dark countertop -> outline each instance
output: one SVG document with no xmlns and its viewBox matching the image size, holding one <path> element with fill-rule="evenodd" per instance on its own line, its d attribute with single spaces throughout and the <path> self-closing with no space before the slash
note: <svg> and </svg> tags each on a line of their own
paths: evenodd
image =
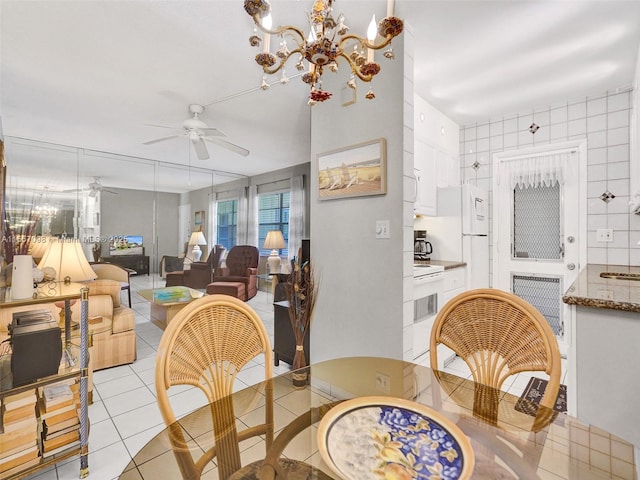
<svg viewBox="0 0 640 480">
<path fill-rule="evenodd" d="M 640 281 L 634 280 L 601 278 L 600 273 L 607 272 L 633 274 L 640 276 L 640 266 L 605 265 L 599 264 L 588 264 L 580 273 L 575 281 L 563 296 L 563 302 L 568 304 L 596 308 L 611 309 L 635 312 L 640 312 Z"/>
<path fill-rule="evenodd" d="M 426 261 L 414 261 L 415 264 L 424 264 L 431 265 L 444 266 L 445 271 L 456 268 L 461 268 L 466 266 L 466 262 L 458 261 L 433 260 L 432 260 Z"/>
</svg>

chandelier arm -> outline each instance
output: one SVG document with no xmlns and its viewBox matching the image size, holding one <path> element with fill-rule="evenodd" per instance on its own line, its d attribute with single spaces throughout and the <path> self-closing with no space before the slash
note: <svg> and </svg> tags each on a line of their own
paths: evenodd
<svg viewBox="0 0 640 480">
<path fill-rule="evenodd" d="M 391 35 L 387 35 L 384 41 L 378 45 L 374 43 L 369 43 L 368 40 L 361 37 L 355 34 L 349 34 L 342 37 L 338 43 L 339 47 L 343 48 L 347 41 L 352 39 L 356 41 L 361 44 L 361 46 L 375 50 L 381 49 L 385 47 L 391 43 L 394 37 Z"/>
<path fill-rule="evenodd" d="M 273 29 L 266 29 L 262 24 L 259 19 L 261 17 L 257 14 L 252 17 L 257 28 L 261 30 L 262 32 L 275 35 L 279 35 L 284 32 L 291 31 L 295 32 L 300 38 L 303 43 L 305 39 L 304 32 L 300 29 L 294 26 L 280 26 Z"/>
<path fill-rule="evenodd" d="M 279 65 L 278 63 L 277 66 L 273 68 L 269 68 L 267 65 L 263 65 L 263 71 L 267 74 L 272 74 L 276 73 L 285 65 L 288 60 L 293 54 L 298 53 L 302 55 L 302 51 L 299 47 L 289 53 L 286 57 L 280 59 Z"/>
<path fill-rule="evenodd" d="M 370 75 L 364 75 L 360 72 L 358 67 L 348 56 L 341 52 L 338 56 L 343 58 L 348 62 L 351 69 L 354 74 L 361 80 L 365 82 L 369 82 L 373 79 L 373 75 L 369 74 Z"/>
</svg>

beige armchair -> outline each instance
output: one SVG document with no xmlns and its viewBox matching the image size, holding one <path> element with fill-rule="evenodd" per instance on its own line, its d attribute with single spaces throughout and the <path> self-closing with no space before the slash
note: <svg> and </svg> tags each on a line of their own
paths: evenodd
<svg viewBox="0 0 640 480">
<path fill-rule="evenodd" d="M 122 292 L 123 291 L 127 291 L 129 307 L 131 307 L 130 274 L 132 270 L 110 263 L 91 263 L 91 267 L 97 275 L 97 279 L 108 279 L 120 282 Z"/>
</svg>

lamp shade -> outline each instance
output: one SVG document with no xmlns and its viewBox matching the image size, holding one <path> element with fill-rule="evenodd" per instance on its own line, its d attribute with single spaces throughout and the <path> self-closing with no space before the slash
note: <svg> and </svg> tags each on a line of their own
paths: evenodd
<svg viewBox="0 0 640 480">
<path fill-rule="evenodd" d="M 193 232 L 190 237 L 189 241 L 189 245 L 206 245 L 207 243 L 205 238 L 202 232 L 198 231 L 199 232 Z"/>
<path fill-rule="evenodd" d="M 31 240 L 29 248 L 29 253 L 35 261 L 40 261 L 45 254 L 51 242 L 55 240 L 54 237 L 48 236 L 38 236 Z"/>
<path fill-rule="evenodd" d="M 83 251 L 81 243 L 77 240 L 71 239 L 59 239 L 52 242 L 46 252 L 39 264 L 37 268 L 52 267 L 56 272 L 56 279 L 59 281 L 66 281 L 68 279 L 75 282 L 92 280 L 98 277 L 89 264 Z"/>
<path fill-rule="evenodd" d="M 263 247 L 265 249 L 270 249 L 274 250 L 281 249 L 285 248 L 286 245 L 283 236 L 282 232 L 279 230 L 274 230 L 272 231 L 268 231 Z"/>
</svg>

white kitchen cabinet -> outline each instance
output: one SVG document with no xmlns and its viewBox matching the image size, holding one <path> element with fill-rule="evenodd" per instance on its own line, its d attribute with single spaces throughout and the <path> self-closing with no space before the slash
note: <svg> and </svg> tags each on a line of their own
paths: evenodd
<svg viewBox="0 0 640 480">
<path fill-rule="evenodd" d="M 447 302 L 457 295 L 466 291 L 466 267 L 459 267 L 461 268 L 456 268 L 445 270 L 444 275 L 444 287 L 441 299 L 441 304 L 440 308 L 444 306 Z"/>
<path fill-rule="evenodd" d="M 414 172 L 416 183 L 416 193 L 414 205 L 414 212 L 418 214 L 433 216 L 437 215 L 437 149 L 433 146 L 419 139 L 415 139 L 414 160 Z"/>
<path fill-rule="evenodd" d="M 460 185 L 460 167 L 459 156 L 453 155 L 449 151 L 439 148 L 437 154 L 437 187 L 442 188 Z"/>
</svg>

